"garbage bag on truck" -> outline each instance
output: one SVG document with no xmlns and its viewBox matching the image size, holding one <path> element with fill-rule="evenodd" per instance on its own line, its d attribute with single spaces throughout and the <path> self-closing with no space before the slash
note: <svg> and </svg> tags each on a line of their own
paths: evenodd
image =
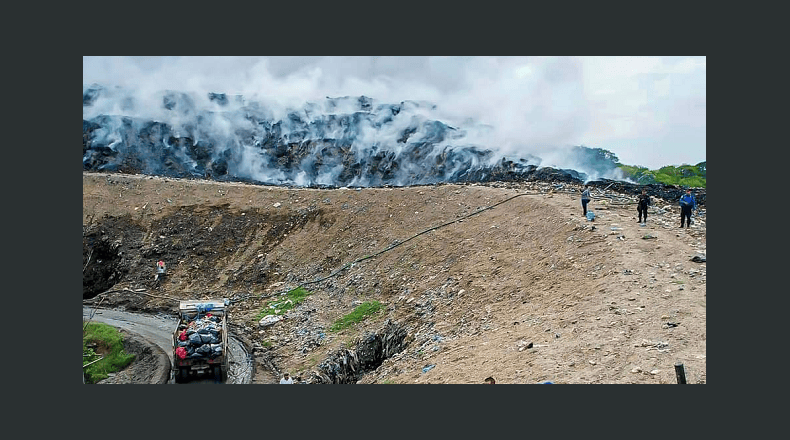
<svg viewBox="0 0 790 440">
<path fill-rule="evenodd" d="M 211 351 L 212 352 L 211 356 L 214 357 L 222 355 L 222 350 L 223 350 L 221 342 L 217 344 L 212 344 L 210 345 Z"/>
<path fill-rule="evenodd" d="M 201 334 L 201 339 L 203 344 L 215 344 L 219 342 L 219 338 L 215 335 L 208 333 L 206 334 Z"/>
<path fill-rule="evenodd" d="M 193 346 L 198 346 L 203 344 L 202 339 L 199 333 L 194 333 L 190 335 L 189 334 L 188 340 L 189 338 L 189 344 Z"/>
</svg>

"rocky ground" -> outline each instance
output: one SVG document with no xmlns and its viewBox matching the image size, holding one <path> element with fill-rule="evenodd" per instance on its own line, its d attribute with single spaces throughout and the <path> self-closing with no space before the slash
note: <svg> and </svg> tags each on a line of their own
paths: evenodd
<svg viewBox="0 0 790 440">
<path fill-rule="evenodd" d="M 633 195 L 595 189 L 590 209 L 598 215 L 592 223 L 582 217 L 578 186 L 569 183 L 523 182 L 360 189 L 306 189 L 88 172 L 83 173 L 83 302 L 146 312 L 174 311 L 178 299 L 232 298 L 233 330 L 253 343 L 257 363 L 254 383 L 275 383 L 284 370 L 306 382 L 316 381 L 320 367 L 393 323 L 406 330 L 402 345 L 374 370 L 359 372 L 358 383 L 480 383 L 490 375 L 500 383 L 676 383 L 674 363 L 684 363 L 689 383 L 706 383 L 706 217 L 704 206 L 690 229 L 679 229 L 679 211 L 675 200 L 655 199 L 646 225 L 638 224 Z M 270 300 L 288 289 L 326 277 L 323 281 L 306 285 L 311 295 L 276 324 L 262 328 L 255 317 Z M 366 300 L 383 302 L 386 310 L 344 331 L 331 332 L 330 325 Z M 154 281 L 155 262 L 165 260 L 169 274 L 159 282 Z"/>
</svg>

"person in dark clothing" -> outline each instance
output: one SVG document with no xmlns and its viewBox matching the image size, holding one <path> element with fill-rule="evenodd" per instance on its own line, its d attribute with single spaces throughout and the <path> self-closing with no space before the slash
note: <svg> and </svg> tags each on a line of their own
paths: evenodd
<svg viewBox="0 0 790 440">
<path fill-rule="evenodd" d="M 638 223 L 642 223 L 642 218 L 644 215 L 644 223 L 647 219 L 647 207 L 651 204 L 650 200 L 650 196 L 646 194 L 646 190 L 644 188 L 641 193 L 638 197 L 637 209 L 639 217 Z"/>
<path fill-rule="evenodd" d="M 591 199 L 590 194 L 589 186 L 585 185 L 583 192 L 582 190 L 581 198 L 581 202 L 583 209 L 583 215 L 586 216 L 587 214 L 587 205 Z"/>
<path fill-rule="evenodd" d="M 696 202 L 694 197 L 692 194 L 691 189 L 687 189 L 686 194 L 681 197 L 679 202 L 681 207 L 681 229 L 684 225 L 684 219 L 687 228 L 690 227 L 691 220 L 692 210 L 696 209 Z"/>
</svg>

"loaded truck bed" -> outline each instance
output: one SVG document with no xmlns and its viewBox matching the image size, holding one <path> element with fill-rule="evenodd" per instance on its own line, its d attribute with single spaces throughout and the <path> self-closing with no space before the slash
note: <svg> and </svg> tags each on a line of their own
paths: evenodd
<svg viewBox="0 0 790 440">
<path fill-rule="evenodd" d="M 176 383 L 183 383 L 199 376 L 212 376 L 218 382 L 225 381 L 227 376 L 229 357 L 227 352 L 228 346 L 227 316 L 226 309 L 228 300 L 220 299 L 203 301 L 195 300 L 179 301 L 179 322 L 173 334 L 173 369 Z"/>
</svg>

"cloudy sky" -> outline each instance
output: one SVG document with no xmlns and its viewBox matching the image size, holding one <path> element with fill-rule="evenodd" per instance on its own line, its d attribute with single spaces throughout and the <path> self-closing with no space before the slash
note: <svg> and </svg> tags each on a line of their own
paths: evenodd
<svg viewBox="0 0 790 440">
<path fill-rule="evenodd" d="M 299 107 L 306 102 L 330 97 L 366 95 L 381 103 L 398 103 L 405 100 L 428 101 L 437 106 L 434 117 L 450 124 L 471 120 L 494 127 L 484 145 L 511 154 L 530 153 L 538 155 L 553 148 L 580 145 L 613 151 L 623 164 L 647 166 L 652 169 L 667 165 L 694 164 L 706 160 L 706 57 L 643 57 L 83 57 L 83 87 L 95 83 L 137 90 L 141 94 L 153 94 L 165 89 L 205 94 L 209 92 L 226 93 L 277 105 Z"/>
</svg>

